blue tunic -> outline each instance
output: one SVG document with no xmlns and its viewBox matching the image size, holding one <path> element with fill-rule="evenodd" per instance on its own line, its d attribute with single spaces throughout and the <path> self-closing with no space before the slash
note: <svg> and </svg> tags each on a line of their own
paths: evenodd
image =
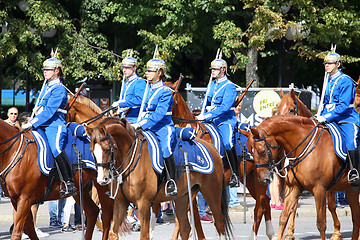
<svg viewBox="0 0 360 240">
<path fill-rule="evenodd" d="M 36 113 L 35 117 L 29 121 L 35 129 L 38 128 L 42 128 L 44 131 L 48 140 L 50 147 L 54 157 L 56 157 L 63 151 L 65 146 L 66 132 L 66 124 L 64 110 L 68 100 L 66 88 L 62 84 L 59 78 L 58 78 L 51 81 L 45 85 L 42 91 L 39 96 L 39 100 L 37 106 L 39 109 Z"/>
<path fill-rule="evenodd" d="M 130 108 L 125 117 L 130 123 L 133 123 L 137 121 L 139 112 L 143 97 L 146 84 L 145 80 L 141 78 L 136 74 L 135 74 L 131 76 L 125 81 L 123 91 L 121 97 L 120 95 L 119 106 L 121 108 Z"/>
<path fill-rule="evenodd" d="M 221 137 L 226 149 L 228 150 L 233 147 L 234 141 L 234 132 L 237 122 L 233 106 L 237 96 L 236 87 L 226 76 L 224 76 L 211 82 L 208 91 L 207 101 L 205 105 L 209 109 L 204 112 L 205 121 L 211 121 L 218 127 Z"/>
<path fill-rule="evenodd" d="M 164 159 L 168 157 L 173 153 L 172 146 L 174 141 L 175 135 L 175 129 L 174 124 L 172 120 L 172 111 L 173 100 L 171 90 L 161 81 L 149 85 L 149 90 L 147 95 L 145 99 L 145 103 L 143 111 L 143 118 L 139 122 L 142 129 L 146 130 L 150 130 L 155 133 L 160 143 L 161 148 Z"/>
<path fill-rule="evenodd" d="M 340 71 L 338 71 L 329 77 L 325 93 L 323 102 L 324 106 L 322 111 L 320 115 L 324 117 L 328 123 L 334 122 L 338 124 L 340 128 L 342 136 L 346 143 L 347 150 L 354 150 L 357 146 L 358 130 L 358 126 L 360 122 L 359 114 L 354 107 L 355 89 L 355 85 L 351 78 Z"/>
</svg>

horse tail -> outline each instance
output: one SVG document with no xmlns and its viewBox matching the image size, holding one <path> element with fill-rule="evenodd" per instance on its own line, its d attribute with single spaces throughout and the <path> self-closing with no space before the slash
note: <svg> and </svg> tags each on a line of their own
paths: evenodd
<svg viewBox="0 0 360 240">
<path fill-rule="evenodd" d="M 232 225 L 229 215 L 228 208 L 228 196 L 227 189 L 225 183 L 225 176 L 223 175 L 222 189 L 221 200 L 221 210 L 224 217 L 225 233 L 225 238 L 227 239 L 231 239 L 233 238 Z"/>
</svg>

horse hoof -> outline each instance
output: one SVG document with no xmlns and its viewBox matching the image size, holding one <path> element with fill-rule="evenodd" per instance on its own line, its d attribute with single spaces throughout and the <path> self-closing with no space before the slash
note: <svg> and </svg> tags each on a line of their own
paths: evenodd
<svg viewBox="0 0 360 240">
<path fill-rule="evenodd" d="M 286 235 L 284 239 L 287 240 L 295 240 L 295 237 L 292 235 Z"/>
<path fill-rule="evenodd" d="M 330 239 L 331 240 L 341 240 L 342 239 L 342 235 L 339 233 L 333 233 Z"/>
</svg>

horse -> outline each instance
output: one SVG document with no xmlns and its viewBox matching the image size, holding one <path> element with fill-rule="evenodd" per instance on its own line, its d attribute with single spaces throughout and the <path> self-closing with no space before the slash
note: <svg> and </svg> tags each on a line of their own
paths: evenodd
<svg viewBox="0 0 360 240">
<path fill-rule="evenodd" d="M 290 192 L 285 198 L 284 208 L 281 213 L 278 232 L 277 239 L 283 239 L 285 229 L 290 213 L 295 211 L 297 203 L 302 191 L 305 189 L 314 195 L 316 205 L 317 217 L 317 227 L 320 233 L 321 239 L 326 239 L 325 233 L 326 227 L 326 201 L 325 197 L 327 188 L 334 191 L 346 190 L 349 204 L 351 209 L 353 225 L 352 239 L 358 239 L 359 235 L 360 219 L 359 196 L 359 191 L 353 191 L 347 180 L 346 168 L 342 173 L 340 179 L 334 183 L 333 179 L 344 162 L 336 156 L 331 136 L 329 132 L 323 130 L 326 129 L 309 118 L 298 116 L 274 116 L 270 118 L 266 118 L 257 128 L 251 128 L 251 132 L 241 131 L 244 135 L 248 136 L 247 145 L 254 158 L 258 175 L 260 181 L 266 184 L 270 183 L 272 179 L 272 175 L 278 165 L 288 169 L 286 177 L 287 186 L 291 188 Z M 290 159 L 290 164 L 284 166 L 284 161 L 285 157 L 279 159 L 279 155 L 284 151 L 287 159 Z"/>
<path fill-rule="evenodd" d="M 48 177 L 41 173 L 38 164 L 38 149 L 33 136 L 28 130 L 24 132 L 17 128 L 9 125 L 4 121 L 0 119 L 0 143 L 1 165 L 0 170 L 1 182 L 1 186 L 6 195 L 10 198 L 13 206 L 16 211 L 14 219 L 14 227 L 11 239 L 20 239 L 24 228 L 31 239 L 38 239 L 34 227 L 32 215 L 30 211 L 31 205 L 47 200 L 53 200 L 60 199 L 59 191 L 61 183 L 57 180 L 47 199 L 43 199 L 48 182 Z M 82 187 L 83 195 L 83 204 L 87 219 L 87 226 L 85 238 L 90 240 L 92 237 L 94 226 L 98 215 L 99 209 L 92 200 L 88 193 L 89 185 L 93 179 L 96 179 L 97 174 L 95 170 L 83 168 L 83 185 L 79 186 L 79 174 L 77 170 L 74 177 L 76 187 L 78 191 L 74 197 L 76 202 L 80 204 L 80 198 L 79 191 Z M 111 209 L 107 209 L 102 216 L 105 230 L 102 237 L 104 240 L 108 238 L 108 230 L 110 227 L 110 222 L 112 215 Z M 112 205 L 103 191 L 104 187 L 99 187 L 102 203 Z M 101 186 L 95 182 L 95 186 Z"/>
<path fill-rule="evenodd" d="M 157 186 L 159 175 L 155 171 L 152 166 L 147 142 L 141 131 L 135 131 L 133 127 L 123 118 L 115 118 L 112 117 L 103 119 L 99 125 L 93 129 L 87 128 L 88 133 L 91 135 L 91 148 L 96 159 L 99 170 L 99 174 L 97 179 L 100 184 L 105 185 L 113 181 L 116 190 L 111 188 L 112 195 L 115 192 L 114 215 L 115 231 L 127 212 L 127 208 L 130 202 L 134 203 L 138 208 L 140 215 L 141 228 L 140 239 L 149 239 L 150 205 L 166 201 L 174 200 L 176 206 L 175 210 L 180 226 L 180 234 L 182 239 L 188 239 L 190 231 L 190 227 L 187 216 L 188 197 L 187 184 L 186 178 L 184 173 L 177 181 L 178 193 L 175 199 L 165 196 L 165 190 L 163 185 Z M 192 194 L 200 190 L 212 210 L 217 231 L 221 238 L 228 237 L 232 234 L 230 218 L 229 219 L 227 204 L 227 196 L 220 156 L 216 150 L 206 142 L 200 139 L 195 139 L 207 148 L 214 162 L 214 171 L 209 174 L 204 174 L 196 172 L 190 172 Z"/>
<path fill-rule="evenodd" d="M 307 117 L 309 118 L 313 116 L 310 110 L 306 106 L 295 94 L 294 88 L 290 90 L 292 91 L 288 94 L 285 94 L 281 88 L 280 92 L 281 100 L 277 105 L 276 114 L 279 115 L 295 115 Z M 331 213 L 333 219 L 334 225 L 334 231 L 332 235 L 331 240 L 338 240 L 342 238 L 340 231 L 340 222 L 338 217 L 336 211 L 335 195 L 333 191 L 327 191 L 326 196 L 328 204 L 328 208 Z M 295 239 L 294 235 L 295 225 L 295 217 L 296 209 L 291 213 L 288 227 L 288 231 L 285 236 L 286 239 Z"/>
<path fill-rule="evenodd" d="M 271 221 L 271 215 L 270 200 L 266 193 L 267 189 L 265 185 L 260 183 L 257 179 L 253 161 L 247 161 L 245 173 L 247 178 L 246 182 L 246 186 L 252 196 L 256 201 L 254 212 L 253 234 L 249 237 L 252 239 L 256 239 L 263 214 L 264 215 L 266 226 L 266 233 L 269 239 L 272 239 L 274 232 Z M 212 144 L 212 139 L 204 124 L 194 119 L 196 119 L 186 103 L 184 99 L 178 91 L 179 80 L 172 84 L 168 83 L 167 85 L 172 89 L 174 102 L 172 110 L 173 122 L 181 127 L 190 126 L 196 130 L 198 137 Z M 243 183 L 244 167 L 243 162 L 239 162 L 239 180 Z M 230 177 L 230 170 L 225 168 L 225 174 L 226 184 L 228 184 Z M 177 228 L 176 228 L 172 239 L 177 239 Z M 202 233 L 201 229 L 197 230 L 197 234 Z M 200 235 L 198 239 L 204 239 L 206 238 Z M 198 217 L 198 214 L 194 214 L 194 217 Z M 199 219 L 195 219 L 195 222 L 200 221 Z"/>
</svg>

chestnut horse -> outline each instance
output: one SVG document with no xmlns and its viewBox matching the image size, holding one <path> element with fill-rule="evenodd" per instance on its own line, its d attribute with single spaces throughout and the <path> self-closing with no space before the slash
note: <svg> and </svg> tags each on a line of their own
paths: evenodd
<svg viewBox="0 0 360 240">
<path fill-rule="evenodd" d="M 241 131 L 243 134 L 248 136 L 247 144 L 250 152 L 253 155 L 260 182 L 267 184 L 272 181 L 272 175 L 276 167 L 281 165 L 284 168 L 289 169 L 286 178 L 287 186 L 291 188 L 290 192 L 285 198 L 285 203 L 279 221 L 279 226 L 277 239 L 283 239 L 285 229 L 290 213 L 295 211 L 297 203 L 302 191 L 305 189 L 314 195 L 316 205 L 317 217 L 317 225 L 321 239 L 326 239 L 325 233 L 326 227 L 326 190 L 343 163 L 343 161 L 336 156 L 331 136 L 329 132 L 324 130 L 323 126 L 308 118 L 297 116 L 276 116 L 265 119 L 257 128 L 251 128 L 251 132 Z M 344 171 L 340 178 L 330 190 L 335 191 L 346 190 L 349 204 L 351 209 L 353 225 L 352 239 L 358 239 L 359 235 L 360 219 L 359 196 L 359 191 L 353 191 L 347 180 L 347 171 Z M 283 162 L 285 157 L 279 160 L 279 156 L 284 150 L 291 163 L 285 166 Z"/>
<path fill-rule="evenodd" d="M 309 118 L 313 116 L 311 112 L 301 100 L 295 95 L 295 92 L 293 88 L 290 93 L 285 95 L 281 89 L 280 92 L 281 100 L 277 106 L 277 115 L 295 115 L 307 117 Z M 334 231 L 332 235 L 331 240 L 338 240 L 342 238 L 340 231 L 340 222 L 338 217 L 336 213 L 335 195 L 333 191 L 327 191 L 326 196 L 328 203 L 328 208 L 331 213 L 333 219 L 334 225 Z M 290 219 L 288 227 L 288 231 L 285 237 L 287 239 L 295 239 L 294 235 L 295 225 L 295 218 L 296 208 L 293 213 L 291 213 Z"/>
<path fill-rule="evenodd" d="M 105 118 L 98 126 L 92 129 L 88 128 L 88 132 L 91 136 L 91 148 L 96 158 L 99 170 L 98 182 L 103 185 L 113 182 L 111 191 L 115 198 L 114 211 L 114 230 L 118 229 L 119 225 L 127 212 L 127 208 L 130 202 L 134 203 L 138 208 L 140 215 L 141 228 L 140 239 L 149 239 L 150 208 L 152 204 L 156 204 L 174 199 L 165 196 L 164 186 L 158 187 L 158 182 L 159 174 L 155 172 L 152 166 L 147 141 L 139 130 L 138 133 L 124 118 L 120 119 L 116 118 Z M 211 155 L 214 162 L 214 171 L 209 174 L 204 174 L 196 172 L 190 172 L 191 182 L 192 194 L 200 190 L 212 210 L 217 231 L 221 238 L 230 237 L 231 233 L 230 219 L 228 215 L 227 200 L 227 195 L 225 187 L 223 169 L 221 163 L 222 160 L 217 151 L 206 142 L 200 139 L 196 139 L 206 147 Z M 188 239 L 190 231 L 190 226 L 187 216 L 188 197 L 187 186 L 187 181 L 184 173 L 181 178 L 177 179 L 178 194 L 175 200 L 175 210 L 180 226 L 180 234 L 182 239 Z"/>
<path fill-rule="evenodd" d="M 256 239 L 262 217 L 264 215 L 266 226 L 266 234 L 270 240 L 272 239 L 274 232 L 271 221 L 271 215 L 270 200 L 266 193 L 267 189 L 266 185 L 260 183 L 257 179 L 256 173 L 254 170 L 254 161 L 247 161 L 246 172 L 246 186 L 252 196 L 256 201 L 254 212 L 253 234 L 249 237 L 252 239 Z M 212 139 L 204 124 L 194 119 L 196 119 L 181 95 L 177 90 L 179 85 L 179 81 L 176 81 L 172 86 L 168 84 L 172 89 L 174 102 L 172 112 L 173 122 L 181 127 L 190 126 L 198 131 L 196 136 L 212 144 Z M 244 165 L 241 161 L 239 164 L 239 180 L 243 182 Z M 225 168 L 225 174 L 226 184 L 228 185 L 230 174 L 230 170 Z M 173 238 L 177 237 L 176 228 L 175 230 Z M 198 234 L 203 232 L 198 230 Z M 200 220 L 195 219 L 195 222 Z M 206 239 L 204 238 L 199 238 L 200 239 Z"/>
<path fill-rule="evenodd" d="M 11 239 L 20 239 L 24 228 L 31 239 L 38 239 L 34 229 L 34 225 L 30 208 L 32 205 L 43 201 L 44 196 L 48 181 L 48 177 L 41 173 L 38 164 L 38 148 L 34 141 L 32 134 L 28 131 L 21 133 L 19 129 L 8 124 L 0 119 L 0 143 L 1 165 L 0 170 L 1 182 L 1 186 L 6 195 L 10 197 L 13 206 L 16 211 L 14 222 L 14 227 Z M 88 194 L 89 184 L 96 178 L 97 174 L 95 170 L 83 168 L 83 185 L 81 186 L 83 193 L 83 204 L 87 219 L 87 226 L 85 238 L 90 240 L 92 237 L 94 226 L 98 215 L 99 209 Z M 101 214 L 106 231 L 104 231 L 102 239 L 108 239 L 108 231 L 112 214 L 111 207 Z M 46 200 L 51 200 L 60 199 L 59 192 L 59 181 L 56 181 L 54 187 Z M 102 203 L 111 205 L 111 203 L 103 190 L 96 182 L 94 184 L 99 187 Z M 74 197 L 76 202 L 80 204 L 78 171 L 77 170 L 74 177 L 76 187 L 79 191 Z M 12 138 L 14 136 L 18 137 Z"/>
</svg>

